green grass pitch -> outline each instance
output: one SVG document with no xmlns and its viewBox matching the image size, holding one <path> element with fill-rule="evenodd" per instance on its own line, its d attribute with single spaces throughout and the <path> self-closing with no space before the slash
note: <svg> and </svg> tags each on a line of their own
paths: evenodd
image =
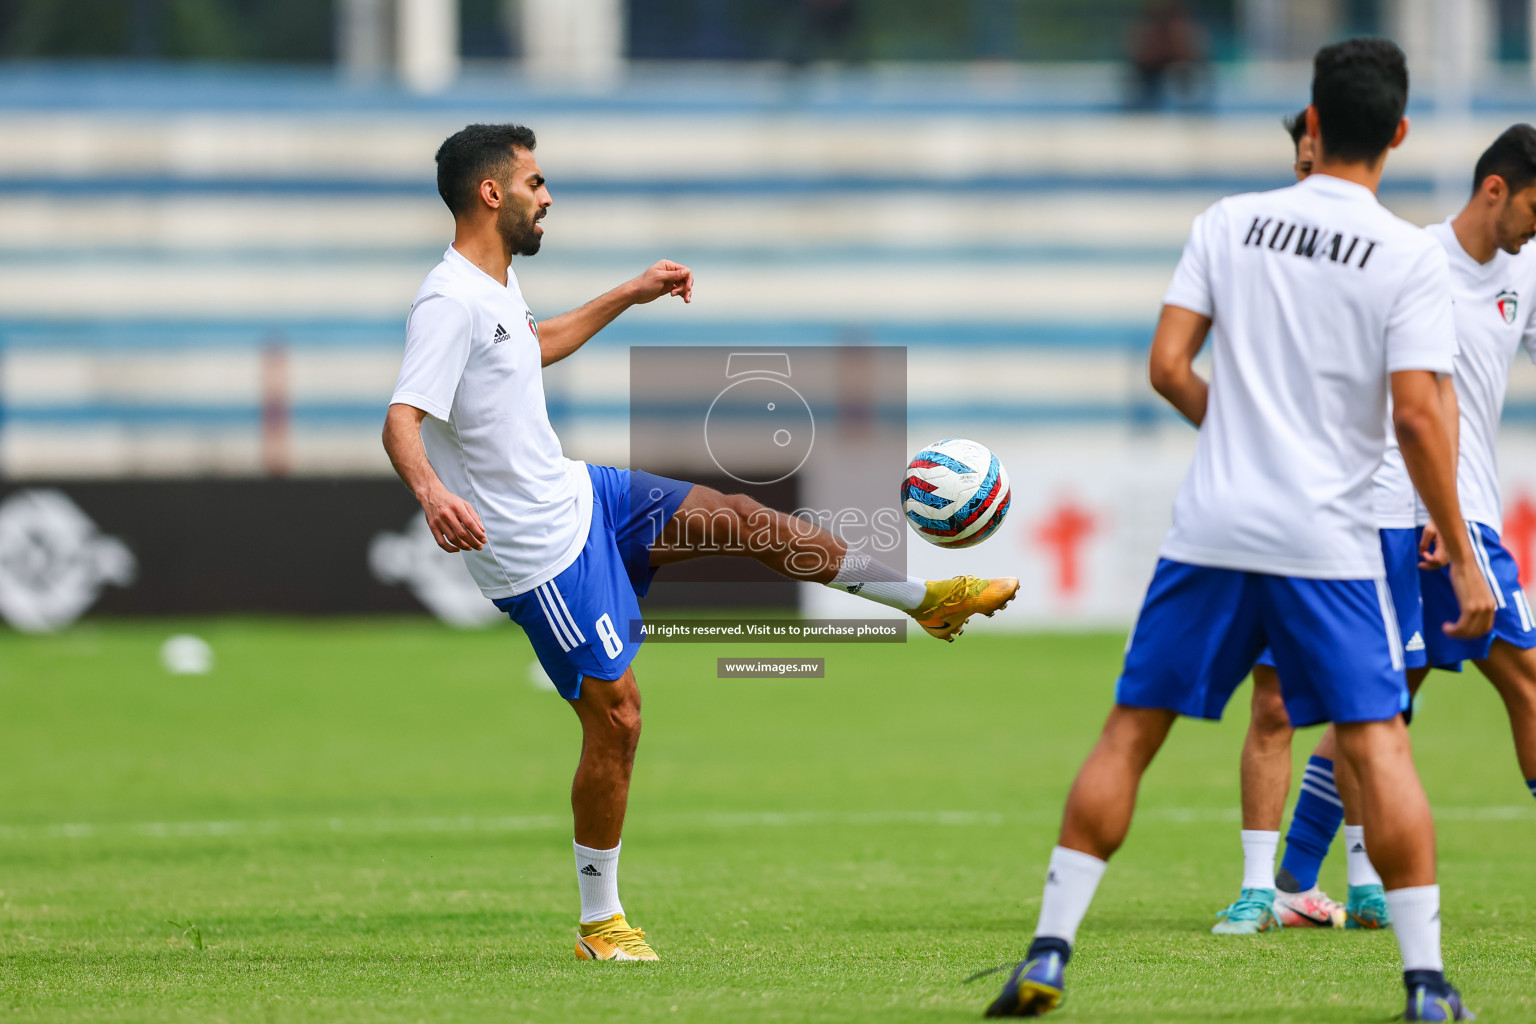
<svg viewBox="0 0 1536 1024">
<path fill-rule="evenodd" d="M 977 1019 L 1001 979 L 962 984 L 968 974 L 1017 958 L 1028 942 L 1063 795 L 1109 704 L 1122 636 L 966 636 L 953 646 L 933 642 L 810 649 L 649 645 L 637 662 L 646 715 L 621 870 L 625 908 L 663 954 L 662 964 L 598 965 L 572 958 L 577 908 L 567 801 L 579 730 L 563 700 L 528 683 L 529 647 L 513 626 L 463 634 L 414 620 L 306 624 L 266 621 L 86 625 L 54 638 L 0 633 L 0 1021 L 963 1021 Z M 1080 937 L 1062 1021 L 1383 1021 L 1403 1008 L 1392 935 L 1305 931 L 1218 940 L 1207 929 L 1238 888 L 1237 758 L 1246 717 L 1244 688 L 1224 724 L 1182 723 L 1141 790 L 1141 817 L 1109 872 Z M 1536 1020 L 1536 809 L 1520 780 L 1500 704 L 1474 673 L 1431 678 L 1414 733 L 1425 781 L 1438 810 L 1448 968 L 1484 1021 Z M 826 680 L 750 681 L 713 678 L 718 654 L 825 655 Z M 219 661 L 209 677 L 169 677 L 157 664 L 158 643 L 181 627 L 207 637 Z M 1324 886 L 1343 892 L 1342 855 L 1325 865 Z M 1316 732 L 1296 742 L 1299 766 Z"/>
</svg>

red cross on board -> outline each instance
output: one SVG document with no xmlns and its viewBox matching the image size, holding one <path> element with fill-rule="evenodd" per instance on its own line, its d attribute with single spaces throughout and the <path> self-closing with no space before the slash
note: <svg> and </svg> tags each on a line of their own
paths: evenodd
<svg viewBox="0 0 1536 1024">
<path fill-rule="evenodd" d="M 1527 492 L 1521 491 L 1510 509 L 1506 511 L 1501 538 L 1517 563 L 1520 583 L 1524 586 L 1528 583 L 1530 568 L 1533 563 L 1533 545 L 1536 541 L 1536 508 Z"/>
<path fill-rule="evenodd" d="M 1055 561 L 1056 573 L 1056 588 L 1060 596 L 1067 597 L 1076 596 L 1081 586 L 1082 580 L 1080 564 L 1083 543 L 1096 530 L 1097 523 L 1092 515 L 1069 498 L 1064 498 L 1036 526 L 1033 538 L 1050 551 Z"/>
</svg>

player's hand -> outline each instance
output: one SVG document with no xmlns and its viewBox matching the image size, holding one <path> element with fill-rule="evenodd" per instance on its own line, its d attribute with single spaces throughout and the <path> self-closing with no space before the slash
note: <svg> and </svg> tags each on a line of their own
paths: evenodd
<svg viewBox="0 0 1536 1024">
<path fill-rule="evenodd" d="M 479 550 L 484 546 L 486 535 L 481 521 L 473 506 L 440 486 L 424 494 L 420 500 L 432 535 L 439 547 L 448 552 Z"/>
<path fill-rule="evenodd" d="M 694 281 L 691 270 L 687 267 L 669 260 L 661 260 L 630 283 L 634 291 L 636 304 L 645 304 L 663 296 L 681 297 L 685 303 L 690 303 Z"/>
<path fill-rule="evenodd" d="M 1471 639 L 1485 635 L 1492 629 L 1496 608 L 1494 597 L 1482 572 L 1476 565 L 1464 561 L 1450 563 L 1451 582 L 1460 607 L 1460 618 L 1454 623 L 1442 624 L 1442 631 L 1448 636 L 1460 639 Z"/>
<path fill-rule="evenodd" d="M 1450 563 L 1450 557 L 1442 542 L 1438 528 L 1432 520 L 1425 527 L 1419 543 L 1420 560 L 1417 566 L 1423 570 L 1436 570 Z"/>
</svg>

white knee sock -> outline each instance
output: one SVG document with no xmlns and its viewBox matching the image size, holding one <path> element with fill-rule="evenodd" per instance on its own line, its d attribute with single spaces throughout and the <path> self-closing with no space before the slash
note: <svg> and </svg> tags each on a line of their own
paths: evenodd
<svg viewBox="0 0 1536 1024">
<path fill-rule="evenodd" d="M 1062 938 L 1070 944 L 1074 942 L 1076 933 L 1107 867 L 1107 862 L 1085 853 L 1057 846 L 1051 854 L 1038 925 L 1035 933 L 1037 937 Z"/>
<path fill-rule="evenodd" d="M 618 893 L 617 872 L 621 843 L 609 850 L 592 849 L 573 842 L 581 903 L 580 923 L 594 923 L 608 920 L 616 914 L 624 914 Z"/>
<path fill-rule="evenodd" d="M 1275 889 L 1275 862 L 1280 836 L 1279 831 L 1254 830 L 1243 829 L 1239 832 L 1244 855 L 1244 869 L 1242 889 Z"/>
<path fill-rule="evenodd" d="M 1370 862 L 1365 843 L 1363 825 L 1344 825 L 1348 883 L 1350 887 L 1382 884 L 1382 880 Z"/>
<path fill-rule="evenodd" d="M 1443 971 L 1441 944 L 1440 891 L 1438 884 L 1385 891 L 1386 898 L 1392 918 L 1392 927 L 1398 939 L 1403 959 L 1404 970 L 1422 970 Z"/>
<path fill-rule="evenodd" d="M 826 585 L 904 611 L 912 611 L 919 607 L 926 594 L 926 581 L 913 576 L 905 576 L 866 555 L 850 552 L 845 555 L 836 577 Z"/>
</svg>

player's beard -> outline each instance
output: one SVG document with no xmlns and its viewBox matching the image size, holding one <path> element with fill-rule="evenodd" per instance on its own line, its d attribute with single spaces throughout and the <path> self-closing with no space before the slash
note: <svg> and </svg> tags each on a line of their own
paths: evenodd
<svg viewBox="0 0 1536 1024">
<path fill-rule="evenodd" d="M 1533 236 L 1522 231 L 1527 225 L 1519 222 L 1519 214 L 1513 201 L 1514 195 L 1506 196 L 1506 201 L 1501 209 L 1496 222 L 1496 240 L 1499 248 L 1512 255 L 1517 254 L 1521 249 Z"/>
<path fill-rule="evenodd" d="M 527 211 L 516 208 L 512 203 L 502 208 L 498 216 L 497 229 L 509 251 L 514 255 L 533 256 L 539 251 L 542 238 L 541 233 L 535 229 L 536 221 L 540 218 L 542 210 Z"/>
</svg>

